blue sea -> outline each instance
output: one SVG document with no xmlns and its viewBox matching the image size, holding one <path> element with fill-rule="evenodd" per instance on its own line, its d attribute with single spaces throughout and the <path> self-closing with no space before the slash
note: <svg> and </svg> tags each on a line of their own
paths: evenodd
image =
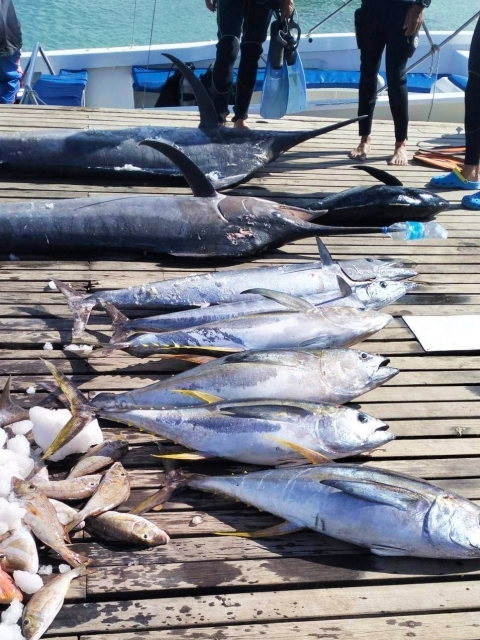
<svg viewBox="0 0 480 640">
<path fill-rule="evenodd" d="M 216 38 L 215 15 L 208 11 L 203 0 L 13 0 L 21 22 L 24 39 L 24 50 L 29 50 L 37 40 L 46 49 L 61 49 L 159 44 L 211 40 Z M 426 12 L 427 27 L 431 30 L 453 30 L 460 26 L 476 11 L 480 10 L 480 0 L 432 0 L 432 5 Z M 303 32 L 307 32 L 336 8 L 342 6 L 344 0 L 295 0 Z M 355 0 L 324 25 L 316 33 L 353 31 L 353 12 L 360 4 L 360 0 Z"/>
</svg>

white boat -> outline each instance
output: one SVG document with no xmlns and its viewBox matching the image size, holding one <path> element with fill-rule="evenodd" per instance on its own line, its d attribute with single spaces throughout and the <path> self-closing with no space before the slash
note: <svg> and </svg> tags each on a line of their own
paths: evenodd
<svg viewBox="0 0 480 640">
<path fill-rule="evenodd" d="M 30 83 L 34 87 L 39 74 L 59 73 L 61 69 L 89 71 L 84 101 L 86 107 L 137 108 L 153 108 L 159 94 L 159 86 L 154 79 L 159 70 L 169 70 L 171 65 L 162 54 L 171 53 L 185 62 L 192 62 L 197 69 L 206 69 L 214 61 L 216 41 L 194 43 L 53 51 L 45 52 L 50 68 L 42 56 L 35 56 L 35 69 Z M 410 119 L 452 122 L 463 122 L 464 110 L 464 87 L 468 73 L 468 58 L 472 31 L 461 31 L 442 46 L 440 53 L 436 52 L 428 38 L 438 44 L 452 36 L 451 32 L 437 31 L 420 37 L 420 43 L 411 63 L 424 59 L 409 76 Z M 309 82 L 307 110 L 301 115 L 333 117 L 340 119 L 354 117 L 357 109 L 359 54 L 354 33 L 302 36 L 299 49 L 308 78 L 313 77 L 314 82 Z M 376 118 L 391 119 L 387 91 L 380 91 L 375 114 Z M 153 87 L 141 90 L 142 84 L 135 84 L 132 69 L 144 67 L 153 80 Z M 250 112 L 259 112 L 260 91 L 255 91 Z M 30 60 L 32 53 L 27 51 L 22 57 L 23 66 Z M 381 71 L 385 71 L 383 61 Z"/>
</svg>

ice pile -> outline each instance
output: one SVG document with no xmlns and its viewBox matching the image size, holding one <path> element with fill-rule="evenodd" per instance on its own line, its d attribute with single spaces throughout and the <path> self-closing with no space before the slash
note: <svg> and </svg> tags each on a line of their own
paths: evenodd
<svg viewBox="0 0 480 640">
<path fill-rule="evenodd" d="M 30 418 L 33 423 L 33 436 L 35 441 L 41 448 L 44 451 L 48 448 L 63 427 L 71 419 L 72 415 L 69 410 L 65 409 L 51 410 L 41 407 L 33 407 L 30 411 Z M 49 458 L 53 461 L 58 461 L 73 453 L 84 453 L 92 446 L 103 442 L 103 436 L 97 420 L 93 420 L 69 443 L 57 451 L 54 455 Z"/>
<path fill-rule="evenodd" d="M 20 528 L 22 524 L 22 519 L 26 512 L 27 511 L 16 502 L 10 502 L 4 497 L 0 497 L 0 536 L 8 532 Z"/>
<path fill-rule="evenodd" d="M 0 638 L 3 640 L 25 640 L 21 632 L 20 626 L 17 624 L 20 619 L 21 618 L 24 606 L 18 599 L 14 599 L 6 610 L 2 612 L 1 616 L 0 631 Z"/>
<path fill-rule="evenodd" d="M 13 578 L 16 584 L 23 592 L 28 594 L 32 594 L 38 591 L 43 585 L 42 578 L 38 574 L 34 574 L 26 571 L 16 570 L 13 573 Z"/>
</svg>

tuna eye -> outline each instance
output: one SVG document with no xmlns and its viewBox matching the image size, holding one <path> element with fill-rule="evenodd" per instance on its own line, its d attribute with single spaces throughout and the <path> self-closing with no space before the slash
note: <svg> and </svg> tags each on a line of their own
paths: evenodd
<svg viewBox="0 0 480 640">
<path fill-rule="evenodd" d="M 380 281 L 380 287 L 385 289 L 388 286 L 387 283 L 382 281 L 381 283 Z"/>
<path fill-rule="evenodd" d="M 358 416 L 358 421 L 362 423 L 363 424 L 367 422 L 368 422 L 368 417 L 367 415 L 363 413 L 359 413 Z"/>
<path fill-rule="evenodd" d="M 364 352 L 361 353 L 361 358 L 365 360 L 366 359 L 368 358 L 368 354 Z"/>
<path fill-rule="evenodd" d="M 146 539 L 144 540 L 148 539 L 148 534 L 144 534 L 143 537 L 143 539 Z"/>
</svg>

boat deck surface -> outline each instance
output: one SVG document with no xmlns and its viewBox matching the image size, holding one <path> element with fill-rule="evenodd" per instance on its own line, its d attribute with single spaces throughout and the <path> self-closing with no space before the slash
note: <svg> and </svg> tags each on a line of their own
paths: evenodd
<svg viewBox="0 0 480 640">
<path fill-rule="evenodd" d="M 215 531 L 252 531 L 278 522 L 273 516 L 220 497 L 185 491 L 172 499 L 161 512 L 147 515 L 171 535 L 170 545 L 145 550 L 105 543 L 80 532 L 75 539 L 75 549 L 93 559 L 94 573 L 73 583 L 65 605 L 45 637 L 75 640 L 199 639 L 274 638 L 465 640 L 480 639 L 480 560 L 450 561 L 377 557 L 367 551 L 310 531 L 265 541 L 215 536 Z M 404 243 L 378 236 L 328 238 L 326 243 L 335 258 L 386 256 L 414 261 L 418 266 L 418 289 L 388 309 L 396 317 L 388 327 L 361 345 L 362 349 L 388 356 L 401 373 L 384 386 L 365 395 L 357 401 L 366 412 L 388 422 L 397 439 L 363 459 L 366 464 L 420 476 L 477 502 L 480 496 L 480 353 L 438 355 L 425 353 L 401 317 L 405 315 L 431 315 L 476 314 L 480 312 L 480 218 L 460 208 L 460 192 L 445 193 L 453 207 L 437 218 L 450 231 L 448 240 Z M 57 260 L 0 255 L 0 385 L 11 375 L 15 398 L 35 404 L 45 396 L 40 383 L 51 380 L 40 358 L 47 356 L 88 394 L 133 389 L 181 370 L 185 365 L 152 359 L 138 360 L 123 354 L 85 360 L 61 349 L 70 341 L 71 315 L 61 294 L 48 288 L 48 281 L 54 276 L 85 292 L 116 288 L 233 265 L 200 264 L 155 256 L 130 256 L 121 253 L 101 256 L 69 255 Z M 354 125 L 300 145 L 267 167 L 235 192 L 268 197 L 308 195 L 313 198 L 357 185 L 374 184 L 374 179 L 352 169 L 346 153 L 359 139 Z M 121 127 L 145 124 L 197 126 L 196 114 L 29 107 L 1 109 L 0 130 L 20 130 L 44 127 Z M 15 175 L 0 183 L 1 202 L 86 196 L 109 193 L 189 193 L 183 185 L 173 187 L 39 180 Z M 125 460 L 134 490 L 124 510 L 155 492 L 164 474 L 155 437 L 104 422 L 107 434 L 128 432 L 132 447 Z M 462 144 L 456 124 L 413 122 L 410 129 L 410 147 L 419 143 Z M 258 265 L 313 261 L 317 258 L 314 239 L 294 243 L 248 263 Z M 375 121 L 371 164 L 387 170 L 385 160 L 393 145 L 392 123 Z M 435 171 L 413 164 L 391 170 L 408 186 L 422 187 Z M 253 117 L 251 127 L 289 129 L 319 127 L 320 119 L 294 117 L 268 123 Z M 109 325 L 102 311 L 93 313 L 88 336 L 79 342 L 107 341 Z M 242 472 L 246 467 L 223 462 L 189 463 L 189 468 L 209 472 Z M 38 389 L 34 396 L 24 393 L 31 384 Z M 192 518 L 201 515 L 201 523 L 194 527 Z M 53 345 L 53 351 L 42 350 L 47 341 Z"/>
</svg>

